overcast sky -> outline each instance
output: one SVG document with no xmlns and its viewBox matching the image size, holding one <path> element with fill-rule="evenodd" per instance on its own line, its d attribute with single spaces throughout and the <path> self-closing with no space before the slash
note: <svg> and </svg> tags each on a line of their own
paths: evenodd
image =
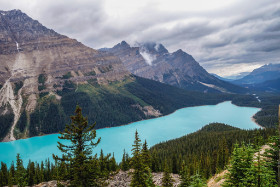
<svg viewBox="0 0 280 187">
<path fill-rule="evenodd" d="M 4 10 L 19 9 L 49 28 L 51 28 L 60 33 L 76 39 L 93 48 L 110 47 L 124 40 L 131 44 L 138 42 L 154 41 L 163 44 L 171 53 L 180 48 L 190 54 L 206 69 L 210 72 L 223 76 L 237 74 L 241 72 L 250 71 L 267 63 L 280 63 L 280 0 L 168 0 L 56 0 L 0 0 L 0 9 Z"/>
</svg>

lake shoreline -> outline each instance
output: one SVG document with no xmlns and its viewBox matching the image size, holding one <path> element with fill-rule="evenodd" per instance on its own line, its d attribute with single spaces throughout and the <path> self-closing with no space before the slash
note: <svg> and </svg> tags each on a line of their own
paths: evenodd
<svg viewBox="0 0 280 187">
<path fill-rule="evenodd" d="M 131 150 L 135 132 L 137 130 L 141 135 L 141 139 L 147 141 L 151 147 L 152 146 L 162 142 L 178 138 L 197 131 L 206 125 L 215 122 L 223 123 L 242 129 L 255 129 L 260 128 L 251 119 L 252 116 L 259 111 L 259 109 L 247 107 L 242 108 L 234 105 L 229 101 L 225 101 L 214 105 L 210 105 L 187 107 L 179 109 L 168 115 L 157 118 L 139 121 L 132 124 L 120 126 L 113 128 L 103 128 L 97 130 L 97 137 L 101 137 L 102 140 L 98 146 L 94 149 L 94 153 L 99 153 L 102 148 L 104 154 L 114 153 L 117 162 L 121 161 L 124 149 L 131 155 L 130 149 Z M 47 135 L 40 136 L 9 142 L 0 143 L 0 149 L 4 150 L 8 153 L 1 155 L 0 160 L 9 165 L 19 152 L 23 160 L 27 165 L 29 159 L 40 162 L 46 159 L 50 153 L 57 155 L 61 154 L 57 147 L 57 141 L 64 141 L 57 138 L 61 135 L 55 133 Z"/>
<path fill-rule="evenodd" d="M 202 105 L 190 106 L 177 109 L 171 113 L 164 115 L 152 118 L 144 119 L 137 121 L 132 122 L 125 124 L 117 126 L 110 127 L 106 127 L 98 129 L 94 129 L 96 130 L 99 130 L 111 128 L 115 128 L 124 126 L 131 125 L 131 124 L 147 120 L 156 119 L 162 117 L 168 116 L 171 115 L 179 110 L 186 108 L 196 107 L 207 106 L 209 105 L 204 104 L 206 105 Z M 0 143 L 5 143 L 12 142 L 20 140 L 24 140 L 32 138 L 40 137 L 50 135 L 60 134 L 59 132 L 57 133 L 53 133 L 41 135 L 29 137 L 27 138 L 23 138 L 10 141 L 4 141 L 6 142 L 1 141 Z M 230 102 L 228 101 L 224 101 L 216 104 L 213 105 L 216 105 L 221 104 L 225 102 Z"/>
<path fill-rule="evenodd" d="M 162 117 L 166 117 L 175 113 L 180 110 L 188 108 L 192 108 L 206 106 L 211 106 L 218 105 L 224 103 L 229 102 L 233 105 L 239 107 L 248 107 L 246 106 L 239 106 L 231 102 L 233 101 L 229 100 L 225 100 L 227 101 L 223 101 L 216 104 L 211 105 L 207 104 L 202 105 L 190 106 L 177 109 L 174 111 L 168 114 L 152 118 L 145 119 L 133 122 L 130 122 L 130 123 L 117 126 L 111 127 L 106 127 L 98 129 L 94 129 L 97 130 L 102 130 L 110 128 L 116 128 L 130 125 L 134 125 L 134 123 L 140 122 L 148 120 L 157 119 Z M 34 138 L 46 136 L 51 135 L 58 135 L 61 133 L 57 132 L 59 133 L 53 133 L 41 135 L 25 138 L 23 138 L 11 141 L 4 142 L 0 142 L 1 143 L 5 143 L 14 142 L 16 141 L 29 139 Z M 251 118 L 252 121 L 258 126 L 262 128 L 265 128 L 263 127 L 257 123 L 254 117 L 255 113 Z M 249 107 L 252 108 L 256 108 L 261 110 L 261 108 L 253 107 Z M 206 123 L 205 125 L 207 125 Z"/>
</svg>

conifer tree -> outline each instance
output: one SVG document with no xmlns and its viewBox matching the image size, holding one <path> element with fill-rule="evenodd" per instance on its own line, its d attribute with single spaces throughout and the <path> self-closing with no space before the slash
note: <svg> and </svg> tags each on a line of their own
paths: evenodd
<svg viewBox="0 0 280 187">
<path fill-rule="evenodd" d="M 172 187 L 173 185 L 172 181 L 173 183 L 173 181 L 171 177 L 167 162 L 166 160 L 165 163 L 165 167 L 163 175 L 162 183 L 162 187 Z"/>
<path fill-rule="evenodd" d="M 8 185 L 8 178 L 9 176 L 7 166 L 5 163 L 1 162 L 1 176 L 2 174 L 0 181 L 1 181 L 0 185 L 4 186 Z"/>
<path fill-rule="evenodd" d="M 190 180 L 191 178 L 190 187 L 207 187 L 207 185 L 202 178 L 201 175 L 200 176 L 197 172 L 195 175 L 191 176 Z"/>
<path fill-rule="evenodd" d="M 146 139 L 145 141 L 142 148 L 141 152 L 143 161 L 143 164 L 149 167 L 150 169 L 152 165 L 151 161 L 151 157 L 148 147 Z"/>
<path fill-rule="evenodd" d="M 90 168 L 91 159 L 93 159 L 91 155 L 92 154 L 92 150 L 100 141 L 100 137 L 96 142 L 92 141 L 96 138 L 95 123 L 92 125 L 88 125 L 87 118 L 83 117 L 82 113 L 82 109 L 78 106 L 77 106 L 75 111 L 75 115 L 70 117 L 71 119 L 71 124 L 66 126 L 64 132 L 61 132 L 59 139 L 71 141 L 69 144 L 64 144 L 58 141 L 58 146 L 59 150 L 63 153 L 61 158 L 55 155 L 52 155 L 56 161 L 62 161 L 70 165 L 70 171 L 69 175 L 71 185 L 79 187 L 82 186 L 97 186 L 97 179 L 92 177 L 96 177 L 96 175 L 91 175 L 91 172 L 95 173 L 93 168 Z"/>
<path fill-rule="evenodd" d="M 160 171 L 160 162 L 159 164 L 160 159 L 159 159 L 157 154 L 155 150 L 152 154 L 152 159 L 151 160 L 152 164 L 151 168 L 153 172 L 157 172 Z"/>
<path fill-rule="evenodd" d="M 27 173 L 28 175 L 28 184 L 29 186 L 33 186 L 34 183 L 35 185 L 35 166 L 34 162 L 29 161 Z"/>
<path fill-rule="evenodd" d="M 253 155 L 255 151 L 250 143 L 247 147 L 243 142 L 240 148 L 238 144 L 235 144 L 234 151 L 233 149 L 232 157 L 230 162 L 230 166 L 228 170 L 229 172 L 226 176 L 226 181 L 224 185 L 225 186 L 244 186 L 243 181 L 246 177 L 246 174 L 251 166 L 253 162 Z"/>
<path fill-rule="evenodd" d="M 279 158 L 280 142 L 280 137 L 278 136 L 273 136 L 269 138 L 269 142 L 268 143 L 269 147 L 270 148 L 265 150 L 264 157 L 268 158 L 267 159 L 266 162 L 267 167 L 271 168 L 274 171 L 275 175 L 275 179 L 280 185 L 280 180 L 277 175 L 278 171 L 278 162 Z"/>
<path fill-rule="evenodd" d="M 40 170 L 40 181 L 46 181 L 45 178 L 45 172 L 44 163 L 45 162 L 41 161 Z"/>
<path fill-rule="evenodd" d="M 146 166 L 146 176 L 147 180 L 146 178 L 147 186 L 150 187 L 155 187 L 155 185 L 153 181 L 153 176 L 150 168 Z"/>
<path fill-rule="evenodd" d="M 183 160 L 182 167 L 180 173 L 180 178 L 181 180 L 180 187 L 189 187 L 190 183 L 190 178 L 189 174 L 187 170 L 187 167 L 184 161 Z"/>
<path fill-rule="evenodd" d="M 68 173 L 68 169 L 66 164 L 63 160 L 62 162 L 56 162 L 57 171 L 57 175 L 56 177 L 58 181 L 62 181 L 67 179 Z"/>
<path fill-rule="evenodd" d="M 121 164 L 121 168 L 123 171 L 127 171 L 129 168 L 129 157 L 127 153 L 125 151 L 124 149 L 124 151 Z"/>
<path fill-rule="evenodd" d="M 143 163 L 141 152 L 141 141 L 139 137 L 138 133 L 136 130 L 135 137 L 135 138 L 132 150 L 133 157 L 132 158 L 132 166 L 134 170 L 132 176 L 132 180 L 130 185 L 133 187 L 144 187 L 148 186 L 147 182 L 147 178 L 145 174 L 145 167 Z"/>
<path fill-rule="evenodd" d="M 275 178 L 275 174 L 271 167 L 267 167 L 267 166 L 266 162 L 267 158 L 263 157 L 260 152 L 260 149 L 253 159 L 253 161 L 250 167 L 247 171 L 246 170 L 245 176 L 242 181 L 243 185 L 246 186 L 255 186 L 260 187 L 267 186 L 265 187 L 273 186 L 277 187 L 276 183 L 277 185 Z"/>
<path fill-rule="evenodd" d="M 3 187 L 4 185 L 4 180 L 2 171 L 0 169 L 0 187 Z"/>
<path fill-rule="evenodd" d="M 111 159 L 110 160 L 110 171 L 116 171 L 117 169 L 117 164 L 114 156 L 114 152 L 113 155 Z"/>
<path fill-rule="evenodd" d="M 15 175 L 17 183 L 19 187 L 25 187 L 27 185 L 26 178 L 26 173 L 25 168 L 24 168 L 22 159 L 21 159 L 19 154 L 17 154 L 16 161 L 16 168 Z"/>
<path fill-rule="evenodd" d="M 10 167 L 9 174 L 8 183 L 9 187 L 14 185 L 15 183 L 16 185 L 15 172 L 14 162 L 12 162 Z"/>
<path fill-rule="evenodd" d="M 35 184 L 39 184 L 41 182 L 40 178 L 41 174 L 40 171 L 40 167 L 38 163 L 36 163 L 36 167 L 35 172 L 34 182 Z"/>
</svg>

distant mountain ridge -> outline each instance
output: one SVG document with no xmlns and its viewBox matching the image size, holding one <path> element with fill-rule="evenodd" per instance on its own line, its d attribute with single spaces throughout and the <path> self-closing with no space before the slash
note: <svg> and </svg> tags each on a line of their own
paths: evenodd
<svg viewBox="0 0 280 187">
<path fill-rule="evenodd" d="M 167 49 L 161 44 L 154 43 L 152 42 L 140 44 L 136 47 L 131 47 L 127 42 L 123 41 L 112 48 L 103 48 L 99 50 L 111 53 L 119 57 L 122 61 L 125 67 L 132 73 L 138 76 L 154 80 L 188 90 L 193 90 L 207 92 L 229 92 L 233 93 L 240 92 L 244 92 L 244 89 L 224 81 L 220 80 L 207 72 L 204 68 L 199 65 L 192 56 L 185 52 L 180 49 L 170 54 Z"/>
<path fill-rule="evenodd" d="M 260 83 L 253 85 L 250 86 L 251 89 L 258 91 L 274 92 L 280 92 L 280 78 L 272 80 L 270 80 Z"/>
<path fill-rule="evenodd" d="M 253 85 L 265 82 L 266 81 L 272 80 L 280 78 L 280 64 L 269 64 L 265 65 L 252 71 L 251 73 L 244 77 L 240 79 L 233 81 L 233 83 L 240 85 L 245 85 L 243 86 L 249 85 Z"/>
</svg>

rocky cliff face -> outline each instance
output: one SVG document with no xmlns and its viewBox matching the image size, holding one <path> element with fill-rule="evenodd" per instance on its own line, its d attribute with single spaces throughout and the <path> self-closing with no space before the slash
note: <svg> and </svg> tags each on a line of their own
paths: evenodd
<svg viewBox="0 0 280 187">
<path fill-rule="evenodd" d="M 242 90 L 242 89 L 229 83 L 220 80 L 210 74 L 202 67 L 197 63 L 193 57 L 180 49 L 173 53 L 169 53 L 168 51 L 162 44 L 150 43 L 141 44 L 137 47 L 132 47 L 124 41 L 111 48 L 100 49 L 100 51 L 105 51 L 113 54 L 119 57 L 122 61 L 125 67 L 132 73 L 139 76 L 150 79 L 176 86 L 181 88 L 193 90 L 197 90 L 207 92 L 238 92 Z"/>
<path fill-rule="evenodd" d="M 0 97 L 0 115 L 5 115 L 10 113 L 14 113 L 14 121 L 12 127 L 13 129 L 19 118 L 21 111 L 24 110 L 31 112 L 36 108 L 38 99 L 40 93 L 55 93 L 62 88 L 66 80 L 74 82 L 78 84 L 85 84 L 89 80 L 95 79 L 100 84 L 106 84 L 110 81 L 121 80 L 126 76 L 130 74 L 123 66 L 119 58 L 109 54 L 100 52 L 90 48 L 75 40 L 59 34 L 52 30 L 45 27 L 37 21 L 30 18 L 19 10 L 13 10 L 11 11 L 0 11 Z M 4 139 L 9 140 L 15 140 L 12 129 L 11 133 Z"/>
</svg>

